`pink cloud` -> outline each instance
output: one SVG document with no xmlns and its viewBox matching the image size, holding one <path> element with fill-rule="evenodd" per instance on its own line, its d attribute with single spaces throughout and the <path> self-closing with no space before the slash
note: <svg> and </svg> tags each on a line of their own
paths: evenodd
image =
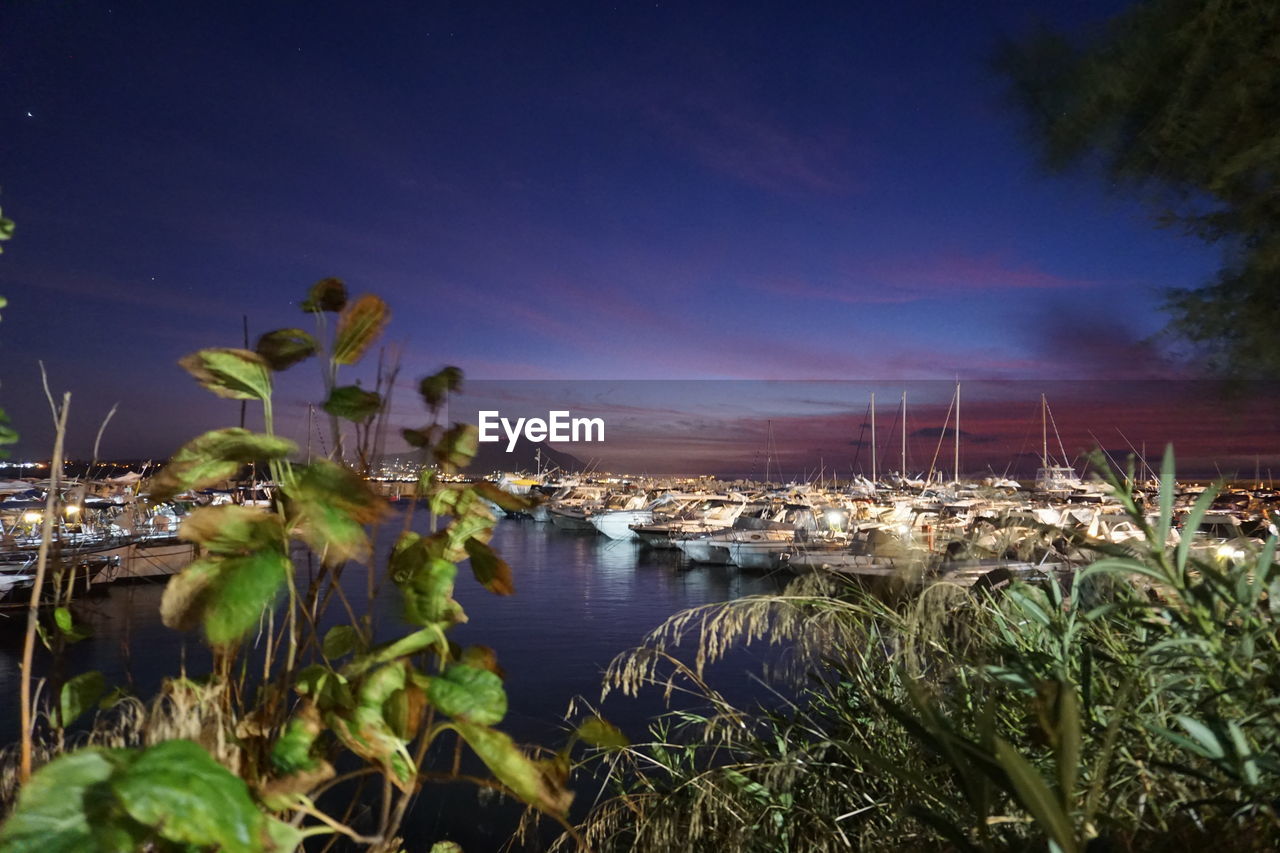
<svg viewBox="0 0 1280 853">
<path fill-rule="evenodd" d="M 849 262 L 828 281 L 813 281 L 791 277 L 765 279 L 756 284 L 756 290 L 794 298 L 832 301 L 850 304 L 899 304 L 953 296 L 1006 291 L 1049 290 L 1069 291 L 1097 287 L 1101 282 L 1058 275 L 998 253 L 975 255 L 950 252 L 917 259 L 858 261 Z"/>
</svg>

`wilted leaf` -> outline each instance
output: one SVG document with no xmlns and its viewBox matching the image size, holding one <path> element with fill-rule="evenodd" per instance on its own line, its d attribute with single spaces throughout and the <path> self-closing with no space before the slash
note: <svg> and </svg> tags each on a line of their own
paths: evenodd
<svg viewBox="0 0 1280 853">
<path fill-rule="evenodd" d="M 401 738 L 408 742 L 416 736 L 427 706 L 427 698 L 425 692 L 415 684 L 407 683 L 405 687 L 394 692 L 384 704 L 384 716 L 392 730 Z"/>
<path fill-rule="evenodd" d="M 470 424 L 458 423 L 444 433 L 439 442 L 433 450 L 434 457 L 441 466 L 460 468 L 466 466 L 474 456 L 478 448 L 478 428 Z"/>
<path fill-rule="evenodd" d="M 465 541 L 464 547 L 470 559 L 471 568 L 476 579 L 489 591 L 499 595 L 509 595 L 514 593 L 514 588 L 511 568 L 508 563 L 498 556 L 489 545 L 475 538 L 470 538 Z"/>
<path fill-rule="evenodd" d="M 297 805 L 299 795 L 307 795 L 321 784 L 333 778 L 336 774 L 334 767 L 327 761 L 317 759 L 307 768 L 297 770 L 286 775 L 274 778 L 260 784 L 257 789 L 258 797 L 267 808 L 274 811 L 282 811 Z"/>
<path fill-rule="evenodd" d="M 206 487 L 235 476 L 243 465 L 252 462 L 285 458 L 297 449 L 296 444 L 287 439 L 233 427 L 206 432 L 181 447 L 150 484 L 150 496 L 157 501 L 166 500 L 181 492 Z"/>
<path fill-rule="evenodd" d="M 271 394 L 271 381 L 267 362 L 256 353 L 245 349 L 223 348 L 210 348 L 198 351 L 182 358 L 178 363 L 196 378 L 204 386 L 218 396 L 235 399 L 252 399 L 267 400 Z"/>
<path fill-rule="evenodd" d="M 453 717 L 482 725 L 494 725 L 501 722 L 507 710 L 507 699 L 501 679 L 491 671 L 472 667 L 464 664 L 456 664 L 447 668 L 442 675 L 431 678 L 427 691 L 427 697 L 436 708 Z"/>
<path fill-rule="evenodd" d="M 366 293 L 344 309 L 338 322 L 332 358 L 335 363 L 346 365 L 355 364 L 381 333 L 389 319 L 389 311 L 382 298 Z"/>
<path fill-rule="evenodd" d="M 499 781 L 525 802 L 557 815 L 566 813 L 573 795 L 547 775 L 540 766 L 521 751 L 505 733 L 461 720 L 455 720 L 453 724 L 464 739 Z"/>
<path fill-rule="evenodd" d="M 347 295 L 345 284 L 337 278 L 327 278 L 317 281 L 310 289 L 308 298 L 302 302 L 301 306 L 304 311 L 313 313 L 320 312 L 339 312 L 345 307 L 347 300 Z"/>
<path fill-rule="evenodd" d="M 161 837 L 172 842 L 216 847 L 229 852 L 259 850 L 265 819 L 251 800 L 246 784 L 212 759 L 204 749 L 190 740 L 169 740 L 147 749 L 111 781 L 111 787 L 124 809 L 138 822 L 153 827 Z"/>
<path fill-rule="evenodd" d="M 303 469 L 293 484 L 286 488 L 291 532 L 304 541 L 329 564 L 337 564 L 349 559 L 366 560 L 371 552 L 371 547 L 363 526 L 379 519 L 388 511 L 386 502 L 371 491 L 367 483 L 352 471 L 327 460 L 320 460 Z"/>
<path fill-rule="evenodd" d="M 286 328 L 267 332 L 259 338 L 255 350 L 273 371 L 282 371 L 316 354 L 319 348 L 315 338 L 306 331 L 295 328 Z"/>
<path fill-rule="evenodd" d="M 323 404 L 323 410 L 332 415 L 356 422 L 362 422 L 376 415 L 382 406 L 382 398 L 378 393 L 366 390 L 356 385 L 335 388 Z"/>
<path fill-rule="evenodd" d="M 488 670 L 501 678 L 505 678 L 505 672 L 498 663 L 496 653 L 491 647 L 477 644 L 461 649 L 457 656 L 460 663 L 476 668 Z"/>
<path fill-rule="evenodd" d="M 60 692 L 59 702 L 62 726 L 69 725 L 86 710 L 97 705 L 105 690 L 105 679 L 102 673 L 96 670 L 79 674 L 64 683 Z"/>
<path fill-rule="evenodd" d="M 283 549 L 283 527 L 277 515 L 262 508 L 225 504 L 217 506 L 197 508 L 186 517 L 179 529 L 179 538 L 202 545 L 212 555 L 244 555 L 271 548 Z"/>
<path fill-rule="evenodd" d="M 577 728 L 576 733 L 578 738 L 596 747 L 610 749 L 617 749 L 627 747 L 630 742 L 620 729 L 600 717 L 596 716 L 586 720 Z"/>
<path fill-rule="evenodd" d="M 452 366 L 446 366 L 436 373 L 426 377 L 420 380 L 419 388 L 420 394 L 428 407 L 433 409 L 439 406 L 446 398 L 448 393 L 457 391 L 461 388 L 463 373 L 459 368 Z"/>
</svg>

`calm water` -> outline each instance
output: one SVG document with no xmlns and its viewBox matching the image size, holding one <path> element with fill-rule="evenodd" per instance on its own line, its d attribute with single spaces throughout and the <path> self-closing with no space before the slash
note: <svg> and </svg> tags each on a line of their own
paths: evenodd
<svg viewBox="0 0 1280 853">
<path fill-rule="evenodd" d="M 453 629 L 452 638 L 463 645 L 479 643 L 494 648 L 505 671 L 510 711 L 501 727 L 519 741 L 559 746 L 566 736 L 562 715 L 574 695 L 598 699 L 601 671 L 614 655 L 633 646 L 665 618 L 687 607 L 779 589 L 780 579 L 740 573 L 732 567 L 687 567 L 676 552 L 654 551 L 592 535 L 562 533 L 548 524 L 505 520 L 498 525 L 492 545 L 513 566 L 517 594 L 504 598 L 487 593 L 462 567 L 456 594 L 470 621 Z M 201 674 L 205 659 L 199 642 L 163 627 L 158 612 L 162 586 L 144 584 L 108 586 L 105 594 L 79 604 L 80 617 L 92 625 L 95 636 L 71 648 L 66 665 L 70 674 L 96 668 L 104 672 L 110 685 L 125 685 L 144 697 L 152 694 L 163 676 L 175 672 L 184 654 L 191 674 Z M 511 831 L 514 810 L 483 797 L 467 786 L 428 787 L 415 808 L 406 834 L 415 842 L 447 837 L 461 842 L 469 853 L 497 848 Z M 0 623 L 0 692 L 16 698 L 23 618 L 12 616 Z M 636 700 L 610 698 L 605 714 L 633 738 L 643 737 L 647 717 L 662 710 L 661 698 L 653 695 Z M 411 628 L 399 618 L 394 589 L 387 589 L 377 605 L 379 638 L 399 636 Z M 750 689 L 740 660 L 719 668 L 720 683 Z M 5 743 L 18 739 L 18 707 L 11 701 L 0 718 Z M 353 596 L 363 596 L 367 577 L 352 573 L 344 578 L 344 588 Z M 378 550 L 384 552 L 399 530 L 402 516 L 383 527 Z M 590 802 L 596 791 L 579 789 L 578 802 Z M 413 519 L 414 528 L 424 529 L 427 515 L 420 512 Z"/>
</svg>

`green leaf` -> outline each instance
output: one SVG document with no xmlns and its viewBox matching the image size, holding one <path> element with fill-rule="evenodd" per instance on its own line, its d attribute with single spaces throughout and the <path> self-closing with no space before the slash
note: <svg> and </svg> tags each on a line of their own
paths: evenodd
<svg viewBox="0 0 1280 853">
<path fill-rule="evenodd" d="M 203 623 L 207 638 L 213 645 L 224 645 L 237 641 L 257 625 L 264 610 L 272 606 L 292 566 L 287 557 L 279 550 L 263 550 L 243 556 L 213 557 L 198 559 L 169 581 L 162 596 L 161 613 L 163 624 L 177 630 L 188 630 Z"/>
<path fill-rule="evenodd" d="M 460 468 L 466 466 L 474 456 L 478 448 L 478 428 L 470 424 L 458 423 L 446 431 L 433 451 L 433 456 L 442 467 Z"/>
<path fill-rule="evenodd" d="M 294 328 L 283 328 L 264 333 L 258 340 L 255 350 L 273 371 L 282 371 L 316 354 L 319 349 L 318 343 L 312 335 L 302 329 Z"/>
<path fill-rule="evenodd" d="M 356 385 L 334 388 L 322 407 L 329 414 L 359 423 L 368 420 L 379 412 L 383 404 L 382 398 L 378 393 L 366 390 Z"/>
<path fill-rule="evenodd" d="M 436 373 L 421 379 L 419 385 L 420 395 L 429 408 L 434 409 L 444 402 L 450 392 L 456 392 L 462 387 L 463 373 L 459 368 L 452 366 L 446 366 Z"/>
<path fill-rule="evenodd" d="M 355 701 L 347 677 L 320 664 L 315 664 L 300 670 L 295 680 L 295 689 L 300 695 L 310 698 L 320 710 L 326 712 L 338 709 L 349 709 L 354 707 Z"/>
<path fill-rule="evenodd" d="M 373 493 L 365 480 L 348 469 L 327 460 L 320 460 L 304 468 L 292 484 L 283 489 L 287 498 L 290 531 L 305 542 L 331 566 L 350 559 L 366 560 L 371 552 L 371 546 L 363 525 L 374 523 L 388 512 L 386 501 Z"/>
<path fill-rule="evenodd" d="M 301 307 L 304 311 L 312 313 L 325 312 L 339 312 L 344 308 L 347 302 L 347 293 L 345 285 L 342 281 L 336 278 L 326 278 L 318 281 L 310 288 L 308 298 L 301 303 Z"/>
<path fill-rule="evenodd" d="M 339 658 L 351 652 L 362 644 L 359 632 L 350 625 L 339 625 L 330 629 L 325 635 L 322 642 L 322 650 L 325 657 L 329 659 Z"/>
<path fill-rule="evenodd" d="M 362 681 L 357 693 L 356 707 L 349 714 L 331 714 L 328 719 L 331 729 L 347 747 L 361 757 L 381 763 L 388 774 L 388 778 L 402 790 L 411 789 L 417 774 L 416 767 L 406 748 L 406 741 L 396 733 L 386 718 L 385 705 L 397 691 L 403 690 L 406 685 L 406 667 L 397 661 L 370 672 Z"/>
<path fill-rule="evenodd" d="M 1061 797 L 1064 811 L 1069 811 L 1073 800 L 1079 771 L 1081 747 L 1081 725 L 1078 701 L 1074 686 L 1066 681 L 1060 684 L 1057 731 L 1057 752 L 1056 757 Z"/>
<path fill-rule="evenodd" d="M 523 801 L 540 809 L 555 814 L 566 814 L 573 795 L 545 773 L 542 767 L 523 753 L 505 733 L 455 718 L 453 726 L 499 781 Z"/>
<path fill-rule="evenodd" d="M 1035 768 L 1007 742 L 997 737 L 995 741 L 996 759 L 1005 771 L 1022 806 L 1029 812 L 1049 838 L 1065 853 L 1074 853 L 1077 848 L 1074 832 L 1070 821 Z"/>
<path fill-rule="evenodd" d="M 116 751 L 90 747 L 61 756 L 38 770 L 19 791 L 16 806 L 0 829 L 0 851 L 41 851 L 45 853 L 76 853 L 98 850 L 88 812 L 88 801 L 109 793 L 105 785 L 117 768 Z"/>
<path fill-rule="evenodd" d="M 440 841 L 433 844 L 428 853 L 464 853 L 463 848 L 458 843 L 451 841 L 446 840 Z"/>
<path fill-rule="evenodd" d="M 1183 533 L 1176 548 L 1176 565 L 1180 573 L 1185 573 L 1192 543 L 1204 517 L 1211 507 L 1219 491 L 1218 484 L 1213 484 L 1202 492 L 1196 500 L 1183 525 Z"/>
<path fill-rule="evenodd" d="M 401 535 L 394 548 L 389 563 L 391 578 L 401 590 L 405 600 L 407 620 L 416 625 L 451 624 L 466 620 L 459 604 L 452 597 L 456 580 L 457 569 L 455 565 L 439 556 L 444 540 L 435 537 L 425 538 L 414 532 L 406 532 Z"/>
<path fill-rule="evenodd" d="M 289 774 L 308 769 L 316 765 L 316 759 L 312 757 L 311 750 L 322 729 L 322 725 L 319 712 L 315 704 L 306 700 L 287 724 L 284 732 L 273 746 L 271 754 L 271 763 L 279 773 Z"/>
<path fill-rule="evenodd" d="M 332 356 L 334 363 L 344 365 L 355 364 L 381 333 L 389 320 L 389 311 L 384 301 L 375 295 L 365 294 L 346 307 L 339 318 Z"/>
<path fill-rule="evenodd" d="M 502 681 L 497 675 L 490 671 L 461 664 L 455 664 L 447 668 L 443 674 L 432 678 L 427 689 L 427 697 L 436 708 L 453 717 L 482 725 L 493 725 L 501 722 L 507 711 L 507 699 Z"/>
<path fill-rule="evenodd" d="M 600 717 L 596 716 L 587 719 L 579 725 L 575 733 L 578 738 L 598 748 L 611 749 L 619 749 L 627 747 L 630 743 L 626 736 L 617 727 Z"/>
<path fill-rule="evenodd" d="M 1177 721 L 1199 746 L 1202 754 L 1207 757 L 1218 760 L 1225 758 L 1226 752 L 1222 743 L 1215 732 L 1203 723 L 1187 715 L 1176 715 Z"/>
<path fill-rule="evenodd" d="M 464 547 L 469 558 L 474 577 L 488 590 L 498 595 L 510 595 L 514 593 L 512 573 L 509 564 L 498 556 L 489 545 L 475 538 L 466 539 Z"/>
<path fill-rule="evenodd" d="M 209 431 L 187 443 L 175 453 L 159 474 L 151 480 L 150 497 L 157 501 L 167 500 L 180 492 L 206 487 L 234 477 L 244 464 L 284 458 L 297 450 L 296 444 L 287 439 L 234 427 Z"/>
<path fill-rule="evenodd" d="M 86 627 L 75 624 L 70 610 L 64 606 L 60 606 L 54 609 L 54 622 L 68 643 L 75 643 L 92 636 L 92 632 Z"/>
<path fill-rule="evenodd" d="M 451 512 L 453 516 L 452 520 L 442 533 L 446 543 L 443 553 L 444 557 L 452 561 L 461 560 L 468 555 L 466 548 L 467 543 L 472 540 L 487 543 L 492 536 L 496 520 L 487 503 L 471 489 L 463 489 L 458 494 Z"/>
<path fill-rule="evenodd" d="M 304 839 L 301 828 L 273 817 L 267 817 L 265 825 L 265 849 L 271 853 L 294 853 L 294 851 L 301 850 Z"/>
<path fill-rule="evenodd" d="M 251 800 L 246 784 L 212 759 L 204 749 L 190 740 L 169 740 L 147 749 L 111 781 L 111 788 L 129 815 L 141 823 L 155 828 L 158 834 L 168 841 L 203 846 L 217 846 L 228 853 L 260 850 L 264 831 L 264 817 Z"/>
<path fill-rule="evenodd" d="M 270 397 L 272 385 L 267 362 L 259 355 L 249 350 L 229 348 L 209 348 L 190 354 L 178 362 L 203 385 L 215 394 L 225 398 L 266 400 Z"/>
<path fill-rule="evenodd" d="M 401 434 L 405 441 L 411 446 L 418 448 L 425 448 L 431 446 L 435 439 L 435 435 L 438 429 L 436 426 L 428 426 L 418 429 L 405 428 L 401 430 Z"/>
<path fill-rule="evenodd" d="M 96 705 L 105 691 L 105 679 L 102 673 L 96 670 L 79 674 L 64 683 L 60 692 L 59 706 L 61 713 L 61 721 L 63 726 L 69 725 L 86 710 Z"/>
</svg>

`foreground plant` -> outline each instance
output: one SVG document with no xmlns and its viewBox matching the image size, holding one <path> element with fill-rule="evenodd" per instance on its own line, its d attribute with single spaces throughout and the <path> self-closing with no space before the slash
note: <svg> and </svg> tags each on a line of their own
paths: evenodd
<svg viewBox="0 0 1280 853">
<path fill-rule="evenodd" d="M 215 395 L 261 404 L 263 432 L 232 427 L 210 431 L 183 446 L 150 486 L 154 501 L 221 483 L 251 463 L 267 469 L 276 490 L 271 507 L 225 505 L 197 508 L 183 522 L 179 536 L 198 545 L 201 556 L 168 582 L 161 605 L 164 624 L 179 631 L 201 630 L 213 661 L 207 678 L 172 678 L 153 702 L 125 701 L 131 723 L 107 745 L 96 745 L 59 755 L 62 739 L 42 751 L 49 760 L 21 789 L 0 834 L 0 850 L 217 849 L 229 851 L 293 850 L 311 836 L 337 836 L 377 851 L 400 850 L 398 833 L 410 804 L 427 780 L 468 778 L 458 764 L 464 743 L 494 777 L 478 780 L 562 821 L 569 804 L 567 756 L 538 762 L 499 729 L 508 703 L 494 653 L 485 647 L 460 647 L 449 640 L 449 628 L 467 618 L 453 595 L 459 563 L 467 559 L 477 580 L 495 595 L 513 592 L 511 569 L 489 546 L 495 520 L 485 501 L 516 509 L 522 501 L 487 483 L 445 483 L 436 475 L 466 464 L 477 449 L 475 427 L 438 423 L 442 403 L 461 385 L 461 371 L 449 367 L 419 383 L 431 422 L 405 435 L 431 461 L 417 485 L 432 514 L 431 534 L 410 530 L 412 508 L 381 570 L 373 565 L 372 527 L 387 517 L 387 505 L 342 458 L 344 422 L 355 434 L 353 452 L 368 471 L 394 371 L 379 367 L 375 390 L 338 383 L 339 369 L 360 362 L 389 320 L 386 304 L 374 295 L 349 300 L 342 282 L 327 278 L 314 286 L 302 307 L 317 320 L 317 335 L 293 327 L 264 334 L 255 349 L 204 349 L 181 360 L 182 366 Z M 333 430 L 332 457 L 296 463 L 297 445 L 276 433 L 271 394 L 276 374 L 312 357 L 321 358 Z M 373 618 L 374 604 L 387 582 L 397 587 L 408 632 L 379 640 Z M 96 672 L 71 679 L 73 700 L 58 721 L 60 727 L 97 702 L 103 679 Z M 353 571 L 365 573 L 363 611 L 341 580 Z M 430 766 L 429 749 L 443 740 L 456 744 L 443 768 Z M 348 823 L 358 806 L 374 815 L 359 832 Z M 326 612 L 336 600 L 345 616 L 325 632 Z"/>
<path fill-rule="evenodd" d="M 647 684 L 691 690 L 709 701 L 709 711 L 670 715 L 654 731 L 654 742 L 622 750 L 611 774 L 618 795 L 593 811 L 582 832 L 597 849 L 823 850 L 852 848 L 981 850 L 1190 849 L 1210 844 L 1225 850 L 1272 850 L 1280 837 L 1280 582 L 1274 535 L 1258 552 L 1229 560 L 1197 553 L 1189 534 L 1174 548 L 1165 547 L 1174 518 L 1173 457 L 1165 456 L 1158 519 L 1151 525 L 1132 498 L 1132 482 L 1111 476 L 1112 489 L 1146 537 L 1139 549 L 1097 546 L 1098 559 L 1068 580 L 1016 585 L 1002 596 L 971 593 L 942 582 L 898 606 L 820 578 L 799 581 L 781 595 L 735 601 L 682 614 L 654 633 L 646 646 L 618 659 L 609 670 L 607 687 L 632 692 Z M 788 644 L 797 671 L 808 677 L 795 702 L 751 713 L 735 708 L 703 680 L 704 666 L 737 644 L 762 639 Z M 1215 498 L 1213 489 L 1200 496 L 1184 523 L 1193 532 Z M 692 632 L 697 638 L 697 659 L 686 666 L 676 656 L 678 643 Z"/>
</svg>

